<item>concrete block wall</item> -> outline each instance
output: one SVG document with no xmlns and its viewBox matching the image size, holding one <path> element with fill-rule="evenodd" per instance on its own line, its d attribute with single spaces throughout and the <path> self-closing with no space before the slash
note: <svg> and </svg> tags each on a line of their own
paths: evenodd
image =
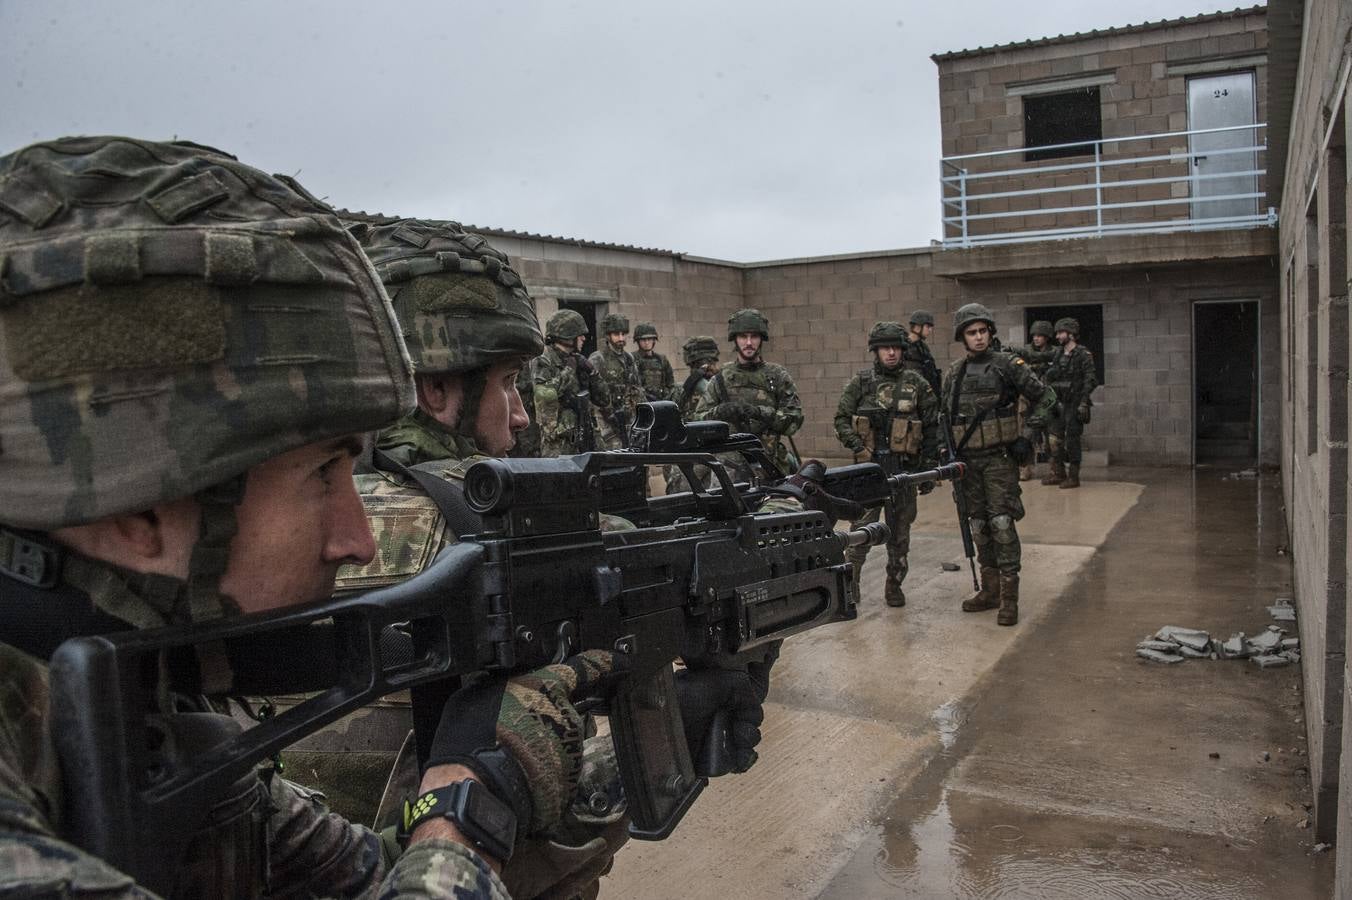
<svg viewBox="0 0 1352 900">
<path fill-rule="evenodd" d="M 1187 130 L 1187 76 L 1199 66 L 1225 67 L 1224 59 L 1234 60 L 1234 70 L 1254 70 L 1258 122 L 1266 121 L 1266 10 L 1258 9 L 1240 14 L 1224 13 L 1194 21 L 1119 34 L 1036 42 L 1031 46 L 1011 46 L 978 53 L 935 56 L 938 63 L 943 156 L 952 156 L 1019 148 L 1025 145 L 1022 91 L 1052 92 L 1056 83 L 1089 78 L 1108 82 L 1099 85 L 1102 137 L 1108 139 Z M 1088 190 L 980 201 L 968 212 L 989 213 L 1088 205 L 1095 201 L 1093 169 L 1042 175 L 1015 176 L 972 182 L 970 193 L 1000 192 L 1088 184 Z M 969 234 L 1092 225 L 1093 214 L 1081 212 L 985 220 L 969 223 Z M 1030 162 L 1017 153 L 963 161 L 960 165 L 974 173 L 1055 166 L 1092 161 L 1089 155 Z M 1118 203 L 1188 197 L 1186 183 L 1129 186 L 1104 189 L 1103 202 Z M 1104 147 L 1105 161 L 1187 151 L 1186 137 L 1110 144 Z M 1106 168 L 1104 183 L 1189 175 L 1186 160 Z M 1103 223 L 1182 217 L 1186 204 L 1149 209 L 1105 210 Z M 957 236 L 958 230 L 950 225 L 945 236 Z"/>
<path fill-rule="evenodd" d="M 1349 568 L 1352 564 L 1347 525 L 1349 502 L 1348 466 L 1349 372 L 1347 237 L 1348 195 L 1346 157 L 1348 109 L 1346 82 L 1338 77 L 1352 54 L 1352 7 L 1330 0 L 1304 3 L 1305 19 L 1283 181 L 1279 251 L 1282 342 L 1284 346 L 1282 380 L 1283 484 L 1294 565 L 1296 598 L 1303 649 L 1303 686 L 1316 837 L 1337 844 L 1336 897 L 1352 898 L 1352 818 L 1339 802 L 1340 786 L 1352 771 L 1352 740 L 1346 690 L 1350 635 L 1346 626 Z"/>
</svg>

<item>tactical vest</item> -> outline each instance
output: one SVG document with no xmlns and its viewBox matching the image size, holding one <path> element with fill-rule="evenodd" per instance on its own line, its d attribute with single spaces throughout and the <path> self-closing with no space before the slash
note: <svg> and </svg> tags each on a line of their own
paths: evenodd
<svg viewBox="0 0 1352 900">
<path fill-rule="evenodd" d="M 1056 391 L 1058 396 L 1065 404 L 1077 399 L 1072 396 L 1076 365 L 1087 352 L 1083 347 L 1078 345 L 1069 353 L 1062 348 L 1058 348 L 1055 356 L 1045 372 L 1044 380 Z"/>
<path fill-rule="evenodd" d="M 922 447 L 923 429 L 919 406 L 919 388 L 899 371 L 893 376 L 882 374 L 875 369 L 866 369 L 857 373 L 861 383 L 861 400 L 852 419 L 852 427 L 863 438 L 866 449 L 872 453 L 883 452 L 911 456 L 918 456 Z"/>
<path fill-rule="evenodd" d="M 1013 442 L 1020 436 L 1016 399 L 1017 393 L 1006 375 L 1000 371 L 998 357 L 989 353 L 981 360 L 965 359 L 954 373 L 949 413 L 953 444 L 960 451 L 996 450 Z"/>
<path fill-rule="evenodd" d="M 656 396 L 660 399 L 667 399 L 661 396 L 668 386 L 664 384 L 666 367 L 664 358 L 659 354 L 655 352 L 649 355 L 640 353 L 635 355 L 635 360 L 640 376 L 642 385 L 649 396 Z"/>
</svg>

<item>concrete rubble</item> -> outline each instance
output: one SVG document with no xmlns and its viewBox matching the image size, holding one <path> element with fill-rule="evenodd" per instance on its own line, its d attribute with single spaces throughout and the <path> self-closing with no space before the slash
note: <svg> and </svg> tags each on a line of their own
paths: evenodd
<svg viewBox="0 0 1352 900">
<path fill-rule="evenodd" d="M 1239 631 L 1227 639 L 1213 638 L 1207 631 L 1168 624 L 1136 644 L 1136 656 L 1153 662 L 1169 664 L 1191 659 L 1248 659 L 1262 669 L 1286 666 L 1300 662 L 1300 642 L 1298 637 L 1287 637 L 1287 630 L 1276 624 L 1271 624 L 1253 637 Z M 1274 619 L 1285 622 L 1295 620 L 1295 609 L 1287 598 L 1279 598 L 1267 609 Z"/>
</svg>

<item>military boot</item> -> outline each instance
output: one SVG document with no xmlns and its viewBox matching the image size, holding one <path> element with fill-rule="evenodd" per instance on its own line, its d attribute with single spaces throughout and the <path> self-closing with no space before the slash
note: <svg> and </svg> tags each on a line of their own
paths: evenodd
<svg viewBox="0 0 1352 900">
<path fill-rule="evenodd" d="M 999 610 L 997 616 L 997 624 L 1003 626 L 1011 626 L 1018 623 L 1018 600 L 1019 578 L 1018 573 L 1008 574 L 1002 573 L 999 577 Z"/>
<path fill-rule="evenodd" d="M 1059 485 L 1059 489 L 1071 489 L 1080 487 L 1079 474 L 1079 465 L 1075 464 L 1070 464 L 1067 468 L 1067 474 L 1065 478 Z"/>
<path fill-rule="evenodd" d="M 1034 466 L 1030 464 L 1020 467 L 1019 472 L 1019 481 L 1030 481 L 1034 479 L 1035 475 L 1034 470 Z"/>
<path fill-rule="evenodd" d="M 961 607 L 963 612 L 978 612 L 996 608 L 999 604 L 999 573 L 996 568 L 983 566 L 981 570 L 981 589 L 972 597 L 963 601 Z"/>
<path fill-rule="evenodd" d="M 1050 464 L 1050 469 L 1048 475 L 1041 479 L 1041 484 L 1046 485 L 1058 485 L 1062 483 L 1066 476 L 1065 469 L 1062 462 L 1057 459 L 1053 459 Z"/>
<path fill-rule="evenodd" d="M 900 582 L 889 577 L 886 582 L 884 595 L 886 604 L 890 607 L 902 607 L 906 605 L 906 598 Z"/>
</svg>

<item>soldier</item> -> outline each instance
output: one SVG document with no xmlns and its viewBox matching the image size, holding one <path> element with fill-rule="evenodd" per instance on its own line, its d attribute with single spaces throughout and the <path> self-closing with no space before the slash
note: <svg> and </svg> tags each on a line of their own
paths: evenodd
<svg viewBox="0 0 1352 900">
<path fill-rule="evenodd" d="M 844 388 L 833 423 L 839 440 L 861 462 L 876 461 L 890 474 L 921 469 L 938 463 L 938 399 L 922 375 L 902 365 L 907 338 L 906 330 L 897 322 L 876 322 L 868 336 L 868 346 L 875 356 L 873 367 L 859 371 Z M 886 522 L 891 530 L 884 596 L 888 606 L 899 607 L 906 605 L 902 584 L 907 576 L 911 525 L 916 517 L 917 488 L 909 484 L 898 491 L 886 505 Z M 869 548 L 863 546 L 846 551 L 854 572 L 853 590 L 858 603 L 860 576 Z M 882 507 L 868 510 L 852 527 L 878 520 Z M 918 492 L 929 493 L 934 483 L 926 481 Z"/>
<path fill-rule="evenodd" d="M 1021 436 L 1015 400 L 1025 396 L 1033 405 L 1032 415 L 1045 415 L 1057 398 L 1054 391 L 1044 385 L 1021 358 L 989 349 L 996 325 L 990 311 L 978 303 L 968 303 L 957 310 L 954 321 L 954 340 L 964 343 L 965 355 L 953 363 L 944 381 L 943 410 L 949 414 L 953 449 L 968 466 L 962 486 L 981 573 L 981 589 L 961 605 L 964 612 L 976 612 L 999 607 L 998 624 L 1015 625 L 1018 619 L 1018 593 L 1021 550 L 1015 524 L 1024 515 L 1015 457 Z"/>
<path fill-rule="evenodd" d="M 1056 391 L 1060 402 L 1047 423 L 1053 456 L 1050 473 L 1041 482 L 1047 485 L 1059 485 L 1062 490 L 1080 487 L 1079 473 L 1082 456 L 1081 437 L 1084 426 L 1090 422 L 1091 395 L 1098 382 L 1092 352 L 1077 342 L 1080 329 L 1077 319 L 1065 317 L 1055 323 L 1055 338 L 1059 345 L 1045 375 L 1046 380 Z"/>
<path fill-rule="evenodd" d="M 761 358 L 762 343 L 769 340 L 768 319 L 753 307 L 736 311 L 729 319 L 728 340 L 734 342 L 736 350 L 735 365 L 720 371 L 711 378 L 696 411 L 695 418 L 728 421 L 734 428 L 758 436 L 784 471 L 794 471 L 798 466 L 796 455 L 790 452 L 787 441 L 803 424 L 803 412 L 796 388 L 786 369 Z M 736 475 L 739 479 L 752 478 L 752 471 L 743 463 L 738 463 Z"/>
<path fill-rule="evenodd" d="M 1053 331 L 1051 321 L 1037 320 L 1029 327 L 1030 344 L 1010 351 L 1026 362 L 1036 375 L 1042 379 L 1056 352 L 1052 343 Z M 1028 464 L 1020 467 L 1020 481 L 1029 481 L 1035 477 L 1034 468 L 1039 456 L 1048 445 L 1048 440 L 1045 421 L 1028 417 L 1028 404 L 1026 400 L 1020 399 L 1020 413 L 1024 418 L 1025 426 L 1035 449 L 1035 454 Z"/>
<path fill-rule="evenodd" d="M 544 353 L 531 363 L 533 400 L 540 432 L 540 456 L 553 457 L 597 450 L 594 407 L 609 410 L 610 400 L 606 385 L 591 362 L 579 353 L 589 329 L 577 311 L 563 309 L 551 316 L 546 325 L 545 334 L 547 345 Z"/>
<path fill-rule="evenodd" d="M 935 321 L 933 315 L 925 310 L 916 310 L 910 318 L 904 357 L 904 364 L 909 368 L 919 372 L 929 384 L 934 394 L 938 396 L 941 389 L 941 374 L 927 342 L 935 329 Z"/>
<path fill-rule="evenodd" d="M 634 337 L 639 349 L 634 356 L 639 372 L 646 400 L 650 401 L 679 399 L 675 394 L 675 385 L 673 368 L 665 356 L 655 351 L 658 335 L 655 326 L 649 323 L 640 323 L 634 330 Z"/>
<path fill-rule="evenodd" d="M 710 336 L 697 336 L 687 339 L 682 348 L 684 362 L 689 368 L 689 373 L 680 388 L 674 390 L 672 398 L 680 409 L 683 420 L 692 421 L 698 403 L 706 390 L 710 379 L 719 372 L 719 350 L 716 340 Z M 665 466 L 666 490 L 668 494 L 691 490 L 682 470 L 675 466 Z M 694 469 L 702 487 L 707 487 L 711 476 L 706 467 L 698 466 Z"/>
<path fill-rule="evenodd" d="M 634 419 L 637 404 L 645 400 L 644 388 L 637 364 L 632 356 L 624 349 L 630 321 L 623 316 L 611 313 L 603 317 L 599 327 L 604 338 L 597 350 L 591 354 L 590 362 L 606 385 L 609 397 L 609 406 L 596 406 L 601 416 L 601 442 L 603 449 L 615 450 L 624 448 L 628 442 L 628 430 Z"/>
<path fill-rule="evenodd" d="M 341 564 L 369 561 L 375 547 L 350 475 L 363 431 L 387 426 L 412 407 L 413 391 L 406 355 L 380 282 L 333 212 L 289 181 L 265 175 L 201 145 L 91 136 L 36 144 L 0 159 L 0 203 L 8 217 L 0 236 L 0 347 L 0 609 L 6 617 L 0 636 L 0 871 L 10 892 L 149 896 L 109 864 L 79 849 L 61 796 L 71 796 L 56 754 L 47 698 L 47 658 L 67 636 L 204 621 L 325 599 Z M 473 835 L 515 829 L 515 808 L 487 792 L 475 771 L 456 760 L 464 708 L 447 705 L 449 727 L 439 728 L 421 790 L 472 797 L 475 813 L 419 821 L 396 862 L 378 834 L 328 813 L 320 798 L 272 772 L 199 824 L 173 893 L 209 897 L 280 895 L 504 897 L 496 860 Z M 512 737 L 512 764 L 527 772 L 559 771 L 557 761 L 580 751 L 580 716 L 567 699 L 610 665 L 601 657 L 537 672 L 541 685 L 514 678 L 505 690 L 543 713 L 537 721 L 497 719 L 497 733 Z M 528 781 L 537 832 L 574 792 L 573 771 Z M 193 697 L 166 697 L 161 723 L 172 731 L 183 712 L 200 726 L 232 721 Z"/>
</svg>

